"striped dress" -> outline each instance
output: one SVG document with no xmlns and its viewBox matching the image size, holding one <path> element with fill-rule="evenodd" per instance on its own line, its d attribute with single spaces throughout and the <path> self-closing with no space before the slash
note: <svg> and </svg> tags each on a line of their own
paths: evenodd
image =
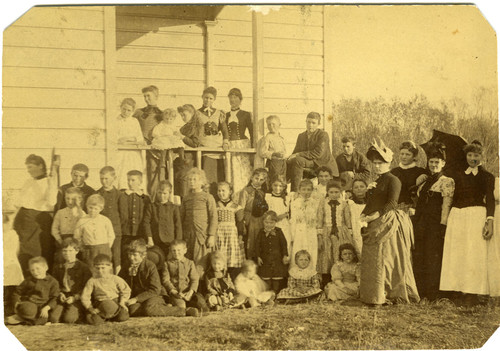
<svg viewBox="0 0 500 351">
<path fill-rule="evenodd" d="M 217 234 L 217 242 L 216 246 L 217 250 L 223 252 L 227 258 L 227 267 L 241 267 L 242 263 L 245 259 L 244 248 L 243 244 L 240 244 L 238 230 L 236 225 L 237 221 L 240 222 L 243 218 L 243 208 L 232 201 L 225 204 L 219 200 L 217 203 L 217 215 L 218 219 Z"/>
</svg>

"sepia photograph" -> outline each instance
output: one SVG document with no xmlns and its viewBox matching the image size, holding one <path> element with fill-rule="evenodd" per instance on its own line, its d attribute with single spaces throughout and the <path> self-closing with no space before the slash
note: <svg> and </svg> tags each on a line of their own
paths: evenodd
<svg viewBox="0 0 500 351">
<path fill-rule="evenodd" d="M 94 4 L 76 3 L 60 5 L 39 4 L 20 12 L 3 27 L 2 86 L 3 333 L 17 338 L 19 344 L 4 343 L 5 349 L 48 350 L 376 350 L 475 349 L 488 346 L 500 324 L 500 207 L 497 36 L 494 28 L 476 4 L 324 4 Z"/>
</svg>

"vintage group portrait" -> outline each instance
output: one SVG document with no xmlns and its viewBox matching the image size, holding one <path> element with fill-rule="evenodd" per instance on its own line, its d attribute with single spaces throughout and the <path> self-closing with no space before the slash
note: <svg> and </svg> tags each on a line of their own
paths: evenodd
<svg viewBox="0 0 500 351">
<path fill-rule="evenodd" d="M 26 350 L 305 349 L 470 349 L 483 347 L 500 325 L 500 246 L 497 37 L 495 31 L 475 4 L 295 4 L 249 5 L 242 4 L 102 5 L 34 6 L 4 29 L 2 67 L 2 139 L 3 297 L 5 333 L 12 333 Z"/>
</svg>

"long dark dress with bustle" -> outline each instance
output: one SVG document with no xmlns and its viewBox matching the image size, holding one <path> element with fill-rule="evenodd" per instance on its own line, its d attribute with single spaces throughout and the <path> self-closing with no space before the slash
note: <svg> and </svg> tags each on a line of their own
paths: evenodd
<svg viewBox="0 0 500 351">
<path fill-rule="evenodd" d="M 420 189 L 416 209 L 416 213 L 414 218 L 415 240 L 415 248 L 413 254 L 413 265 L 415 278 L 419 295 L 430 300 L 438 299 L 442 260 L 445 230 L 443 225 L 441 225 L 443 204 L 443 196 L 451 198 L 453 195 L 454 184 L 453 180 L 438 173 L 437 175 L 430 176 Z"/>
<path fill-rule="evenodd" d="M 412 191 L 416 185 L 416 182 L 419 176 L 426 174 L 426 169 L 419 167 L 416 166 L 408 168 L 397 167 L 391 170 L 391 173 L 397 177 L 401 182 L 401 190 L 400 195 L 398 201 L 399 204 L 405 204 L 408 206 L 413 207 L 414 205 L 412 197 Z"/>
</svg>

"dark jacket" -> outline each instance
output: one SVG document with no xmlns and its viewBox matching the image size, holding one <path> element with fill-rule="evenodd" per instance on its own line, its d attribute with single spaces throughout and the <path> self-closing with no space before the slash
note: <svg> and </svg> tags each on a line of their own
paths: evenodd
<svg viewBox="0 0 500 351">
<path fill-rule="evenodd" d="M 55 214 L 59 210 L 64 208 L 68 206 L 67 205 L 65 201 L 65 196 L 66 190 L 67 190 L 72 187 L 74 187 L 73 183 L 69 183 L 61 186 L 60 187 L 57 196 L 57 202 L 55 208 Z M 82 208 L 86 213 L 86 201 L 89 196 L 95 194 L 96 192 L 93 188 L 84 183 L 82 187 L 79 187 L 83 194 L 82 201 Z"/>
<path fill-rule="evenodd" d="M 113 190 L 107 191 L 101 188 L 96 192 L 104 197 L 105 203 L 104 209 L 101 212 L 101 214 L 107 217 L 111 220 L 116 237 L 120 237 L 122 233 L 122 229 L 121 218 L 125 218 L 127 211 L 127 199 L 124 193 L 113 187 Z"/>
<path fill-rule="evenodd" d="M 182 223 L 180 213 L 179 206 L 169 202 L 164 204 L 159 202 L 155 202 L 145 210 L 144 223 L 145 232 L 148 237 L 153 237 L 153 239 L 158 239 L 164 243 L 169 243 L 176 239 L 182 239 Z"/>
<path fill-rule="evenodd" d="M 368 183 L 371 177 L 371 173 L 368 159 L 364 155 L 360 153 L 356 150 L 354 150 L 351 161 L 349 163 L 343 153 L 339 154 L 336 158 L 336 161 L 338 168 L 339 173 L 341 174 L 344 172 L 352 171 L 356 175 L 357 175 Z"/>
<path fill-rule="evenodd" d="M 259 268 L 259 275 L 263 278 L 271 278 L 286 277 L 287 273 L 287 266 L 282 261 L 285 256 L 288 256 L 287 242 L 283 232 L 279 227 L 275 227 L 268 236 L 262 228 L 258 233 L 255 248 L 257 257 L 262 259 L 263 263 Z"/>
<path fill-rule="evenodd" d="M 318 128 L 308 139 L 307 131 L 299 134 L 296 143 L 296 145 L 292 154 L 303 157 L 308 160 L 313 161 L 318 168 L 324 166 L 326 166 L 330 168 L 334 177 L 338 177 L 339 173 L 336 162 L 330 150 L 330 145 L 328 133 Z"/>
<path fill-rule="evenodd" d="M 129 262 L 120 270 L 119 275 L 122 279 L 124 279 L 131 289 L 131 298 L 136 298 L 139 303 L 143 302 L 153 297 L 161 295 L 164 291 L 161 284 L 160 277 L 155 264 L 146 258 L 139 264 L 136 276 L 131 276 L 129 272 L 130 266 Z"/>
<path fill-rule="evenodd" d="M 250 112 L 242 110 L 238 110 L 236 115 L 239 121 L 236 126 L 234 122 L 228 123 L 230 115 L 230 111 L 226 113 L 226 118 L 225 122 L 228 128 L 229 136 L 229 140 L 235 140 L 248 139 L 245 134 L 245 130 L 248 129 L 250 137 L 250 141 L 253 146 L 253 125 L 252 116 Z"/>
<path fill-rule="evenodd" d="M 401 189 L 401 181 L 394 175 L 390 171 L 380 176 L 376 181 L 377 184 L 375 188 L 370 188 L 367 193 L 367 197 L 366 206 L 361 214 L 370 215 L 375 212 L 379 212 L 380 216 L 381 216 L 390 211 L 396 209 L 398 205 L 398 201 Z"/>
<path fill-rule="evenodd" d="M 58 281 L 62 292 L 67 296 L 80 295 L 88 280 L 92 277 L 92 273 L 88 265 L 78 260 L 77 260 L 72 268 L 67 269 L 68 279 L 68 283 L 70 291 L 64 291 L 64 281 L 65 267 L 64 263 L 55 264 L 53 268 L 52 274 L 54 278 Z"/>
<path fill-rule="evenodd" d="M 15 304 L 21 301 L 29 301 L 41 307 L 48 306 L 52 309 L 55 308 L 59 294 L 59 285 L 56 279 L 50 275 L 48 273 L 44 279 L 37 279 L 31 276 L 25 279 L 16 289 L 13 295 L 13 303 Z"/>
<path fill-rule="evenodd" d="M 465 169 L 454 173 L 453 178 L 455 182 L 455 188 L 452 207 L 461 208 L 476 206 L 486 207 L 487 212 L 487 216 L 494 216 L 495 208 L 494 189 L 495 183 L 495 179 L 493 175 L 487 171 L 481 166 L 479 166 L 477 175 L 475 177 L 472 173 L 468 175 L 465 174 Z"/>
<path fill-rule="evenodd" d="M 129 194 L 124 193 L 127 203 L 127 209 L 124 218 L 122 218 L 122 236 L 130 236 L 137 237 L 135 236 L 145 237 L 145 233 L 143 219 L 144 221 L 144 216 L 147 210 L 151 205 L 151 201 L 148 195 L 144 194 L 142 196 L 135 193 Z"/>
</svg>

